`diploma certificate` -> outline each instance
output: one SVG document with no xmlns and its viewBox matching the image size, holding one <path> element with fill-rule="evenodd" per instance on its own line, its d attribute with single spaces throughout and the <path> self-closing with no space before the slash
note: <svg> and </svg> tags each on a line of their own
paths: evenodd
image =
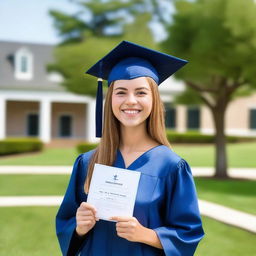
<svg viewBox="0 0 256 256">
<path fill-rule="evenodd" d="M 92 178 L 88 195 L 87 202 L 95 206 L 97 210 L 96 218 L 97 217 L 104 220 L 109 220 L 110 217 L 115 216 L 123 216 L 132 217 L 134 208 L 137 191 L 140 177 L 141 173 L 136 171 L 113 167 L 99 164 L 95 164 Z"/>
</svg>

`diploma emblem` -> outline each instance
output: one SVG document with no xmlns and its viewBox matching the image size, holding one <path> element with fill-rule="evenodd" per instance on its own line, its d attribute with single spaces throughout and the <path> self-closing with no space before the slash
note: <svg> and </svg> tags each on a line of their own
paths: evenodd
<svg viewBox="0 0 256 256">
<path fill-rule="evenodd" d="M 114 182 L 115 181 L 118 181 L 118 175 L 116 173 L 113 177 Z"/>
</svg>

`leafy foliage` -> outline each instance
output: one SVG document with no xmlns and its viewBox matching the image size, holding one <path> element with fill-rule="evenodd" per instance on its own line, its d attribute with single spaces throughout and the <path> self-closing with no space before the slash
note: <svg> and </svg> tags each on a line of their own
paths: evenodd
<svg viewBox="0 0 256 256">
<path fill-rule="evenodd" d="M 63 43 L 78 42 L 84 41 L 87 37 L 88 34 L 98 37 L 105 36 L 111 36 L 111 33 L 107 32 L 107 29 L 112 26 L 116 27 L 113 30 L 112 35 L 119 35 L 123 34 L 123 30 L 118 28 L 122 28 L 126 22 L 127 17 L 132 15 L 138 12 L 138 6 L 143 3 L 143 0 L 120 1 L 116 0 L 103 1 L 101 0 L 91 0 L 87 1 L 72 1 L 79 6 L 79 11 L 72 15 L 67 14 L 56 10 L 51 10 L 50 14 L 54 20 L 54 25 L 57 30 L 59 34 L 63 39 Z"/>
<path fill-rule="evenodd" d="M 189 65 L 176 74 L 181 78 L 197 84 L 199 88 L 206 89 L 218 89 L 221 80 L 225 80 L 225 85 L 230 88 L 238 84 L 244 85 L 248 83 L 252 86 L 256 88 L 255 76 L 256 50 L 256 4 L 251 0 L 228 0 L 224 1 L 220 0 L 202 0 L 192 1 L 176 0 L 176 6 L 177 12 L 173 18 L 173 22 L 169 28 L 170 37 L 161 45 L 169 52 L 172 52 L 190 61 Z"/>
</svg>

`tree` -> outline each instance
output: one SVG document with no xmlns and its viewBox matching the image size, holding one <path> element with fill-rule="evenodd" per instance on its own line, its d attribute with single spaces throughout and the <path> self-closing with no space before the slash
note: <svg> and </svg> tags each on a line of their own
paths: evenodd
<svg viewBox="0 0 256 256">
<path fill-rule="evenodd" d="M 185 81 L 187 88 L 193 89 L 197 94 L 202 102 L 209 108 L 212 114 L 215 126 L 216 138 L 215 176 L 221 178 L 227 178 L 227 159 L 225 143 L 225 115 L 228 105 L 239 92 L 245 88 L 252 90 L 256 88 L 256 79 L 255 75 L 256 59 L 256 5 L 253 0 L 197 0 L 193 1 L 185 0 L 177 0 L 175 6 L 177 11 L 173 18 L 172 24 L 168 27 L 169 37 L 162 44 L 163 49 L 168 52 L 190 61 L 188 65 L 178 72 L 177 76 Z"/>
<path fill-rule="evenodd" d="M 128 1 L 110 0 L 106 1 L 98 0 L 90 0 L 84 1 L 74 0 L 73 3 L 79 6 L 79 11 L 78 11 L 72 15 L 55 10 L 51 10 L 50 14 L 54 20 L 54 25 L 59 33 L 63 40 L 62 44 L 73 42 L 83 42 L 87 38 L 88 34 L 96 37 L 121 35 L 123 33 L 122 28 L 126 22 L 127 18 L 134 14 L 138 13 L 142 6 L 143 0 L 134 0 Z M 109 31 L 109 28 L 112 28 L 112 32 Z"/>
<path fill-rule="evenodd" d="M 94 25 L 83 21 L 77 17 L 65 14 L 65 18 L 61 20 L 62 15 L 53 15 L 55 18 L 55 24 L 60 34 L 64 35 L 64 41 L 55 50 L 55 63 L 48 65 L 49 71 L 56 71 L 62 74 L 65 78 L 62 85 L 70 91 L 80 94 L 95 95 L 97 90 L 96 85 L 96 78 L 84 74 L 85 71 L 93 64 L 106 54 L 114 47 L 123 40 L 129 40 L 149 47 L 156 48 L 151 31 L 147 25 L 151 18 L 151 14 L 142 9 L 138 4 L 142 1 L 137 0 L 129 1 L 128 12 L 132 13 L 132 9 L 135 17 L 133 23 L 123 24 L 122 27 L 122 31 L 118 34 L 105 34 L 104 32 L 110 23 L 102 23 L 102 28 L 100 33 L 94 31 Z M 85 3 L 88 8 L 88 3 L 91 3 L 92 13 L 94 13 L 97 21 L 101 15 L 106 16 L 105 7 L 107 12 L 111 9 L 112 14 L 115 10 L 120 11 L 120 4 L 115 6 L 116 1 L 108 1 L 106 5 L 94 5 L 94 3 L 90 1 Z M 126 7 L 122 5 L 123 11 L 125 11 Z M 68 26 L 68 24 L 73 24 L 73 26 Z M 129 4 L 133 1 L 133 5 Z M 76 34 L 76 38 L 72 36 Z M 98 17 L 95 13 L 99 14 Z"/>
</svg>

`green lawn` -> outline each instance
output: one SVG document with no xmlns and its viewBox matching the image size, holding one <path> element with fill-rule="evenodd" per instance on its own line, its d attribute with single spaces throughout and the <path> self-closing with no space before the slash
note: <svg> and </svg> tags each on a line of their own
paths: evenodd
<svg viewBox="0 0 256 256">
<path fill-rule="evenodd" d="M 5 157 L 0 158 L 0 165 L 67 165 L 72 165 L 74 161 L 78 154 L 75 148 L 64 148 L 56 149 L 48 148 L 42 153 L 34 153 L 31 155 L 27 155 L 15 157 L 3 158 Z M 188 145 L 174 144 L 172 147 L 174 151 L 188 161 L 191 166 L 208 166 L 210 167 L 214 165 L 214 145 Z M 228 144 L 228 149 L 229 167 L 241 167 L 256 168 L 256 162 L 255 158 L 256 152 L 256 142 L 250 143 Z"/>
<path fill-rule="evenodd" d="M 64 195 L 69 179 L 69 175 L 0 175 L 0 196 L 12 196 L 25 195 L 29 196 L 36 195 Z"/>
<path fill-rule="evenodd" d="M 50 165 L 59 165 L 63 166 L 68 165 L 72 165 L 78 155 L 78 154 L 75 148 L 46 148 L 43 152 L 28 154 L 22 156 L 22 154 L 14 156 L 2 157 L 0 157 L 0 165 L 41 165 L 45 166 Z"/>
<path fill-rule="evenodd" d="M 56 236 L 55 235 L 54 219 L 57 211 L 57 207 L 30 207 L 8 208 L 0 208 L 0 227 L 0 255 L 17 256 L 44 256 L 46 255 L 57 256 L 61 255 Z M 248 232 L 235 228 L 226 225 L 207 218 L 203 217 L 203 224 L 206 235 L 200 244 L 196 253 L 195 256 L 239 256 L 243 255 L 245 256 L 254 255 L 255 251 L 256 236 Z"/>
<path fill-rule="evenodd" d="M 12 208 L 6 207 L 8 208 L 0 208 L 0 247 L 0 255 L 17 256 L 31 256 L 62 255 L 59 251 L 58 245 L 55 234 L 54 217 L 57 211 L 57 207 L 28 207 Z"/>
<path fill-rule="evenodd" d="M 210 166 L 214 166 L 214 149 L 213 145 L 173 145 L 173 150 L 178 154 L 188 161 L 191 166 L 205 167 Z M 256 158 L 255 160 L 256 152 L 256 143 L 254 142 L 251 143 L 228 144 L 227 148 L 229 165 L 231 167 L 239 167 L 256 168 Z"/>
<path fill-rule="evenodd" d="M 218 180 L 207 178 L 202 178 L 196 177 L 195 181 L 199 198 L 220 204 L 239 210 L 256 215 L 256 181 L 242 180 L 244 181 L 238 180 Z"/>
<path fill-rule="evenodd" d="M 195 254 L 195 256 L 251 256 L 255 255 L 255 248 L 256 238 L 255 234 L 250 233 L 245 231 L 216 221 L 209 218 L 203 217 L 203 225 L 205 233 L 205 236 L 202 241 L 201 241 Z"/>
<path fill-rule="evenodd" d="M 227 206 L 239 210 L 254 214 L 256 215 L 256 181 L 252 181 L 246 180 L 242 181 L 236 180 L 226 180 L 226 181 L 204 178 L 197 178 L 195 180 L 199 198 Z M 64 195 L 69 179 L 69 175 L 0 175 L 0 196 L 37 195 Z"/>
</svg>

